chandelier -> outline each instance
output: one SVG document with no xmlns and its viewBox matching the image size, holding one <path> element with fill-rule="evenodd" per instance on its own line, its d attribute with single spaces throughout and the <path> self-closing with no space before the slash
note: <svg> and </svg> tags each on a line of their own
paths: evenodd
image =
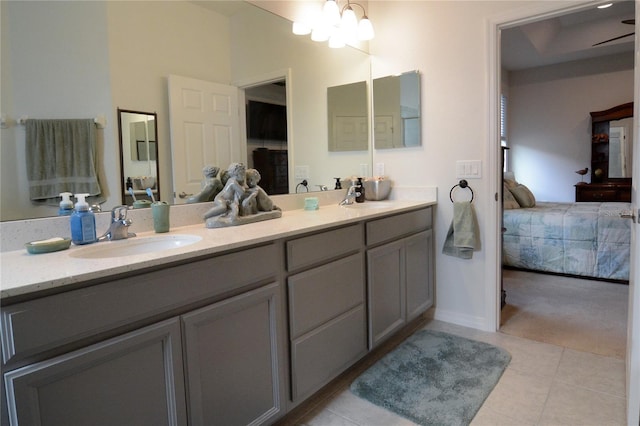
<svg viewBox="0 0 640 426">
<path fill-rule="evenodd" d="M 323 6 L 322 11 L 312 18 L 310 23 L 296 22 L 293 23 L 293 33 L 297 35 L 306 35 L 311 34 L 311 39 L 320 42 L 328 41 L 329 48 L 339 48 L 343 47 L 347 44 L 354 44 L 360 41 L 366 41 L 374 38 L 374 30 L 363 6 L 348 0 L 346 4 L 340 9 L 336 0 L 326 0 Z M 362 17 L 359 21 L 353 8 L 354 5 L 362 9 Z"/>
</svg>

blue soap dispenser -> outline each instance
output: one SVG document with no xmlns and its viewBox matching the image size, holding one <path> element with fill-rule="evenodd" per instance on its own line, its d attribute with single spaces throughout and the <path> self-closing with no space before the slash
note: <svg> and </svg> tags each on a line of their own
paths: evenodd
<svg viewBox="0 0 640 426">
<path fill-rule="evenodd" d="M 59 209 L 58 216 L 70 216 L 73 212 L 73 203 L 70 198 L 73 194 L 69 192 L 65 192 L 58 194 L 63 198 L 59 205 Z"/>
<path fill-rule="evenodd" d="M 95 214 L 89 209 L 89 205 L 84 198 L 90 194 L 76 194 L 75 196 L 77 200 L 74 211 L 71 215 L 71 232 L 72 242 L 76 245 L 89 244 L 97 241 L 96 235 Z"/>
</svg>

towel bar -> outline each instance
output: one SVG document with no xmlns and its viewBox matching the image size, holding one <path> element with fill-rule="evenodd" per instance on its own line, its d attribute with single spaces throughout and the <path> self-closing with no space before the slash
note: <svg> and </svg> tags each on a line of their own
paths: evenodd
<svg viewBox="0 0 640 426">
<path fill-rule="evenodd" d="M 96 127 L 101 129 L 105 128 L 107 122 L 106 117 L 105 115 L 97 115 L 93 120 L 96 125 Z M 22 125 L 26 124 L 26 120 L 27 121 L 29 117 L 27 116 L 22 116 L 16 120 L 17 124 Z"/>
</svg>

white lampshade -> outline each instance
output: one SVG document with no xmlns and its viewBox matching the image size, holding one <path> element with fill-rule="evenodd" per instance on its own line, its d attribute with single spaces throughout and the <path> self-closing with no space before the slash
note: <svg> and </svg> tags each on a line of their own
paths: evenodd
<svg viewBox="0 0 640 426">
<path fill-rule="evenodd" d="M 341 32 L 342 31 L 334 31 L 334 32 L 329 39 L 328 44 L 330 48 L 341 48 L 345 47 L 346 44 L 343 36 Z"/>
<path fill-rule="evenodd" d="M 375 35 L 373 27 L 370 21 L 366 15 L 360 21 L 358 25 L 358 29 L 357 31 L 358 35 L 358 39 L 364 41 L 373 39 Z"/>
<path fill-rule="evenodd" d="M 327 41 L 331 35 L 328 27 L 324 25 L 321 25 L 314 28 L 311 33 L 311 38 L 313 41 L 322 42 Z"/>
<path fill-rule="evenodd" d="M 306 35 L 311 33 L 311 28 L 307 25 L 303 23 L 299 22 L 293 22 L 292 30 L 294 35 Z"/>
<path fill-rule="evenodd" d="M 335 0 L 326 0 L 323 7 L 322 13 L 323 15 L 323 19 L 327 25 L 332 26 L 340 24 L 340 13 L 339 8 Z"/>
<path fill-rule="evenodd" d="M 347 41 L 352 42 L 357 40 L 358 32 L 358 22 L 355 13 L 351 7 L 347 5 L 347 8 L 343 11 L 340 26 L 343 36 Z"/>
</svg>

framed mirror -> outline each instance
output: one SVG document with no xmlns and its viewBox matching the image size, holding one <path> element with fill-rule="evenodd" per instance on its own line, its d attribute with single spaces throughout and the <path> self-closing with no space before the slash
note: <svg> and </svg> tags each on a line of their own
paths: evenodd
<svg viewBox="0 0 640 426">
<path fill-rule="evenodd" d="M 368 150 L 369 126 L 367 100 L 367 85 L 365 81 L 331 87 L 327 88 L 328 134 L 328 151 L 364 151 Z"/>
<path fill-rule="evenodd" d="M 591 183 L 619 182 L 630 181 L 632 174 L 633 124 L 633 102 L 616 106 L 607 110 L 590 113 L 592 122 L 592 138 L 591 149 L 592 153 L 591 164 Z"/>
<path fill-rule="evenodd" d="M 147 188 L 151 189 L 156 201 L 160 201 L 160 178 L 158 161 L 157 114 L 153 113 L 132 110 L 118 109 L 118 127 L 120 150 L 122 193 L 122 205 L 133 205 L 134 199 L 150 199 L 146 192 Z"/>
<path fill-rule="evenodd" d="M 374 146 L 377 149 L 385 149 L 421 146 L 421 100 L 420 75 L 418 71 L 410 71 L 402 74 L 373 79 Z"/>
</svg>

